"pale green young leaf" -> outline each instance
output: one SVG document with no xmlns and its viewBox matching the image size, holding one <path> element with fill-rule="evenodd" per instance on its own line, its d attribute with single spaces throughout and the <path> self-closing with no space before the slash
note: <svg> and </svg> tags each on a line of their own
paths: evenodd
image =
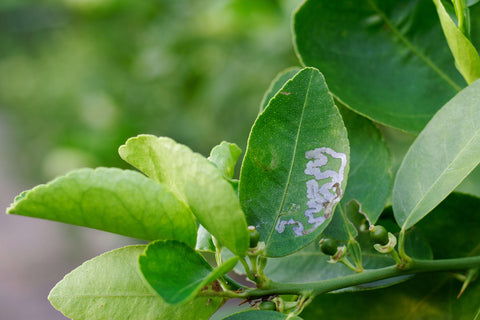
<svg viewBox="0 0 480 320">
<path fill-rule="evenodd" d="M 138 267 L 138 257 L 145 250 L 145 246 L 138 245 L 121 248 L 105 253 L 86 262 L 67 275 L 50 292 L 49 299 L 54 307 L 73 320 L 102 320 L 106 319 L 125 320 L 137 319 L 152 320 L 197 320 L 202 319 L 207 320 L 223 303 L 222 299 L 197 298 L 184 304 L 178 305 L 172 305 L 165 302 L 144 280 Z"/>
<path fill-rule="evenodd" d="M 477 165 L 480 161 L 480 81 L 476 81 L 457 95 L 443 107 L 432 119 L 414 142 L 407 153 L 397 173 L 393 189 L 393 209 L 398 224 L 404 229 L 411 227 L 426 215 L 454 189 Z"/>
<path fill-rule="evenodd" d="M 433 0 L 437 8 L 438 15 L 450 49 L 455 59 L 455 64 L 458 70 L 469 84 L 480 78 L 480 58 L 477 51 L 470 41 L 459 29 L 452 20 L 450 16 L 443 5 L 441 0 Z"/>
<path fill-rule="evenodd" d="M 289 254 L 305 246 L 323 231 L 329 222 L 335 206 L 341 198 L 345 189 L 348 172 L 349 147 L 346 130 L 339 112 L 330 95 L 322 75 L 315 68 L 305 68 L 284 85 L 257 119 L 250 134 L 246 155 L 242 166 L 239 190 L 239 197 L 250 225 L 254 225 L 260 233 L 260 240 L 265 242 L 267 256 L 281 256 Z"/>
<path fill-rule="evenodd" d="M 212 149 L 210 155 L 208 159 L 217 166 L 220 171 L 229 179 L 233 178 L 236 163 L 242 151 L 236 144 L 223 141 Z"/>
<path fill-rule="evenodd" d="M 211 234 L 201 225 L 199 225 L 197 232 L 197 240 L 195 249 L 198 251 L 211 252 L 216 252 L 216 249 L 213 242 Z"/>
<path fill-rule="evenodd" d="M 140 135 L 128 140 L 119 150 L 121 157 L 156 181 L 166 185 L 181 199 L 188 205 L 200 223 L 223 245 L 239 256 L 245 255 L 248 249 L 249 241 L 246 221 L 235 191 L 230 183 L 224 179 L 222 172 L 213 164 L 200 154 L 194 152 L 187 147 L 176 142 L 169 138 L 163 137 L 159 138 L 151 135 Z"/>
<path fill-rule="evenodd" d="M 21 194 L 8 209 L 8 213 L 57 221 L 106 231 L 145 240 L 168 239 L 176 239 L 195 247 L 196 239 L 196 224 L 192 212 L 167 187 L 150 179 L 135 171 L 110 168 L 98 168 L 94 169 L 80 169 L 58 178 L 47 184 L 38 186 Z"/>
<path fill-rule="evenodd" d="M 148 245 L 144 253 L 139 258 L 140 269 L 146 280 L 157 293 L 167 302 L 173 304 L 177 304 L 188 301 L 193 299 L 198 292 L 205 286 L 233 269 L 239 259 L 236 256 L 231 258 L 215 269 L 214 269 L 206 262 L 204 258 L 193 249 L 182 242 L 166 240 L 152 243 Z"/>
<path fill-rule="evenodd" d="M 231 315 L 223 319 L 224 320 L 281 320 L 303 320 L 300 317 L 273 311 L 259 310 L 253 310 L 251 311 L 242 312 L 235 314 Z"/>
<path fill-rule="evenodd" d="M 409 0 L 400 1 L 390 0 L 345 0 L 341 1 L 321 0 L 308 0 L 299 8 L 294 17 L 294 28 L 296 48 L 304 65 L 317 67 L 324 75 L 333 94 L 348 107 L 367 117 L 383 124 L 414 133 L 419 132 L 440 107 L 465 86 L 464 81 L 455 69 L 452 57 L 444 38 L 433 3 L 429 1 Z"/>
</svg>

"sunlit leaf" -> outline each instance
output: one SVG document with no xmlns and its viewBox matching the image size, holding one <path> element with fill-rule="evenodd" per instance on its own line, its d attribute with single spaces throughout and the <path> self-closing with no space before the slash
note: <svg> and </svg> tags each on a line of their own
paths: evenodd
<svg viewBox="0 0 480 320">
<path fill-rule="evenodd" d="M 196 227 L 195 220 L 189 208 L 172 193 L 168 188 L 134 171 L 109 168 L 100 168 L 96 169 L 80 169 L 58 178 L 47 184 L 38 186 L 18 196 L 12 206 L 8 209 L 8 213 L 46 219 L 103 230 L 123 235 L 147 240 L 166 239 L 177 239 L 194 247 L 196 239 Z"/>
<path fill-rule="evenodd" d="M 206 262 L 204 258 L 193 249 L 185 244 L 177 241 L 171 241 L 167 240 L 154 242 L 148 245 L 144 253 L 139 258 L 140 270 L 147 281 L 158 294 L 167 302 L 173 304 L 178 304 L 193 299 L 198 292 L 205 286 L 231 270 L 235 266 L 238 261 L 238 257 L 234 257 L 228 260 L 218 268 L 214 269 Z"/>
<path fill-rule="evenodd" d="M 102 320 L 106 319 L 127 320 L 135 319 L 156 320 L 170 319 L 175 320 L 189 320 L 208 319 L 223 303 L 222 299 L 197 298 L 187 303 L 175 306 L 166 303 L 145 282 L 138 268 L 138 257 L 145 250 L 145 246 L 130 246 L 108 252 L 84 263 L 69 274 L 61 281 L 55 287 L 50 293 L 49 299 L 54 307 L 73 320 Z"/>
<path fill-rule="evenodd" d="M 222 143 L 214 147 L 211 151 L 210 155 L 208 159 L 215 164 L 218 168 L 226 177 L 231 179 L 233 177 L 237 161 L 241 153 L 241 149 L 235 144 L 223 141 Z"/>
<path fill-rule="evenodd" d="M 123 159 L 139 169 L 153 179 L 166 185 L 181 199 L 188 205 L 200 223 L 223 245 L 239 256 L 245 255 L 249 244 L 247 225 L 236 194 L 233 188 L 216 166 L 199 154 L 194 152 L 187 147 L 165 137 L 157 137 L 150 135 L 140 135 L 128 140 L 125 145 L 120 147 L 119 152 Z"/>
<path fill-rule="evenodd" d="M 323 76 L 315 68 L 305 68 L 283 86 L 256 120 L 251 132 L 241 172 L 239 196 L 249 224 L 255 226 L 260 234 L 260 241 L 266 242 L 266 253 L 270 256 L 281 256 L 289 254 L 307 245 L 327 226 L 335 206 L 340 200 L 344 191 L 348 174 L 349 149 L 346 129 L 325 83 Z"/>
<path fill-rule="evenodd" d="M 455 59 L 455 65 L 460 72 L 469 84 L 480 78 L 480 58 L 477 51 L 470 41 L 455 24 L 450 17 L 443 5 L 441 0 L 433 0 L 437 8 L 438 15 L 439 15 L 441 24 L 445 34 L 449 46 Z"/>
<path fill-rule="evenodd" d="M 426 215 L 456 187 L 477 165 L 480 161 L 480 81 L 476 81 L 457 95 L 443 107 L 433 118 L 411 146 L 398 171 L 393 189 L 393 208 L 397 222 L 405 229 L 411 227 Z"/>
</svg>

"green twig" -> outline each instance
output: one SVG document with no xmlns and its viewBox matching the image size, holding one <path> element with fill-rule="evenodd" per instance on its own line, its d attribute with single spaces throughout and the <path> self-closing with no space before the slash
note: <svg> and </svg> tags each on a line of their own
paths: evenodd
<svg viewBox="0 0 480 320">
<path fill-rule="evenodd" d="M 405 266 L 405 269 L 398 268 L 396 265 L 383 268 L 370 270 L 342 277 L 310 283 L 279 283 L 273 282 L 269 283 L 268 289 L 249 289 L 239 292 L 226 291 L 222 292 L 217 292 L 212 290 L 199 293 L 203 296 L 214 296 L 245 299 L 249 298 L 276 295 L 303 295 L 307 292 L 311 292 L 312 297 L 325 293 L 340 289 L 394 277 L 404 275 L 428 272 L 443 271 L 462 270 L 476 268 L 480 267 L 480 255 L 473 257 L 469 257 L 453 259 L 431 260 L 421 260 L 411 259 L 409 264 Z"/>
</svg>

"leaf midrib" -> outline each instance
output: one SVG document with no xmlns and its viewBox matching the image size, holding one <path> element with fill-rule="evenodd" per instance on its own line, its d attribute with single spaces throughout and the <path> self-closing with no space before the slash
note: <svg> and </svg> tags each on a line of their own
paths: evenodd
<svg viewBox="0 0 480 320">
<path fill-rule="evenodd" d="M 457 91 L 460 91 L 462 88 L 457 84 L 446 74 L 430 59 L 422 53 L 406 38 L 404 36 L 385 14 L 385 13 L 378 8 L 376 4 L 372 0 L 368 0 L 368 3 L 373 10 L 378 13 L 390 30 L 399 38 L 402 43 L 404 43 L 411 52 L 421 59 L 429 67 L 450 85 Z"/>
<path fill-rule="evenodd" d="M 296 136 L 295 140 L 295 144 L 289 171 L 288 176 L 287 182 L 285 186 L 285 191 L 284 191 L 281 204 L 277 211 L 277 215 L 275 219 L 274 223 L 266 242 L 268 248 L 268 245 L 275 231 L 275 227 L 280 217 L 281 211 L 285 204 L 286 198 L 290 184 L 293 168 L 295 161 L 295 156 L 296 156 L 299 139 L 300 132 L 301 130 L 304 117 L 305 110 L 307 105 L 309 93 L 310 93 L 311 83 L 314 76 L 314 72 L 315 71 L 311 70 L 311 74 L 309 82 L 307 87 L 307 91 L 305 95 L 305 100 L 302 108 L 302 112 L 299 125 Z"/>
</svg>

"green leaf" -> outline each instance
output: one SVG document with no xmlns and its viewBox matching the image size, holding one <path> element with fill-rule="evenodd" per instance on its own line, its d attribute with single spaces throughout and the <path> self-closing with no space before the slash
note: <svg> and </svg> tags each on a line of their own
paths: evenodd
<svg viewBox="0 0 480 320">
<path fill-rule="evenodd" d="M 100 168 L 96 169 L 80 169 L 58 178 L 45 185 L 41 185 L 21 194 L 7 210 L 8 213 L 22 215 L 51 220 L 98 229 L 145 240 L 168 239 L 176 239 L 195 247 L 196 239 L 196 225 L 195 220 L 189 208 L 164 186 L 134 171 L 109 168 Z"/>
<path fill-rule="evenodd" d="M 242 152 L 240 148 L 236 144 L 223 141 L 220 145 L 215 146 L 211 151 L 210 155 L 208 159 L 217 166 L 220 171 L 225 175 L 225 177 L 230 179 L 233 177 L 237 161 Z"/>
<path fill-rule="evenodd" d="M 380 123 L 411 132 L 419 132 L 440 107 L 464 86 L 464 82 L 453 66 L 453 60 L 444 39 L 433 4 L 429 1 L 411 0 L 400 1 L 388 0 L 345 0 L 341 1 L 319 0 L 308 0 L 297 10 L 294 19 L 295 45 L 304 65 L 317 67 L 325 75 L 331 92 L 349 108 Z"/>
<path fill-rule="evenodd" d="M 374 224 L 383 210 L 387 199 L 389 195 L 393 178 L 391 173 L 392 163 L 390 152 L 379 129 L 369 120 L 354 113 L 345 108 L 340 108 L 341 114 L 348 132 L 350 147 L 350 169 L 348 177 L 348 184 L 341 202 L 344 205 L 353 200 L 360 204 L 360 209 L 369 220 L 370 224 Z"/>
<path fill-rule="evenodd" d="M 268 256 L 281 256 L 289 254 L 303 247 L 315 239 L 327 226 L 335 206 L 340 200 L 345 188 L 348 171 L 349 148 L 346 130 L 338 110 L 334 104 L 322 75 L 315 68 L 304 68 L 277 93 L 263 113 L 259 115 L 251 131 L 247 149 L 241 172 L 239 196 L 249 224 L 254 225 L 261 235 L 260 240 L 266 242 L 266 252 Z"/>
<path fill-rule="evenodd" d="M 247 227 L 244 214 L 241 208 L 236 194 L 229 182 L 225 180 L 222 174 L 215 165 L 199 154 L 194 152 L 187 147 L 165 137 L 158 138 L 151 135 L 140 135 L 128 140 L 119 150 L 121 157 L 126 161 L 139 169 L 153 179 L 166 185 L 181 199 L 188 205 L 200 223 L 223 245 L 239 256 L 244 256 L 248 250 L 249 242 Z"/>
<path fill-rule="evenodd" d="M 249 311 L 234 314 L 223 319 L 225 320 L 260 320 L 258 319 L 265 320 L 302 320 L 302 318 L 295 316 L 289 316 L 289 315 L 273 311 L 257 310 Z"/>
<path fill-rule="evenodd" d="M 172 306 L 163 301 L 144 281 L 138 268 L 138 257 L 144 250 L 146 246 L 129 246 L 108 252 L 86 262 L 67 275 L 50 292 L 49 299 L 54 307 L 73 320 L 101 320 L 105 319 L 126 320 L 134 319 L 157 320 L 169 319 L 174 320 L 189 320 L 208 319 L 223 303 L 222 299 L 197 298 L 185 304 Z"/>
<path fill-rule="evenodd" d="M 278 92 L 285 84 L 286 82 L 292 78 L 299 72 L 301 68 L 297 67 L 291 67 L 279 73 L 271 83 L 269 88 L 266 92 L 263 98 L 261 103 L 260 112 L 262 112 L 268 105 L 270 101 Z"/>
<path fill-rule="evenodd" d="M 480 232 L 477 231 L 480 224 L 480 198 L 468 195 L 457 193 L 452 193 L 441 203 L 426 217 L 416 225 L 416 228 L 428 239 L 433 251 L 435 258 L 456 258 L 464 256 L 476 255 L 480 255 Z"/>
<path fill-rule="evenodd" d="M 363 320 L 379 319 L 400 320 L 421 320 L 425 319 L 446 320 L 474 320 L 479 311 L 480 291 L 480 281 L 474 282 L 458 300 L 457 295 L 462 284 L 450 275 L 440 273 L 418 274 L 413 279 L 396 286 L 372 291 L 323 295 L 316 298 L 302 313 L 302 317 L 306 320 L 316 320 L 326 317 L 330 320 L 354 319 Z"/>
<path fill-rule="evenodd" d="M 391 184 L 393 179 L 391 171 L 392 167 L 392 159 L 389 150 L 379 129 L 369 120 L 354 113 L 337 103 L 348 132 L 350 147 L 350 169 L 348 177 L 348 185 L 341 201 L 344 205 L 355 199 L 361 206 L 361 210 L 368 218 L 372 224 L 375 223 L 383 209 L 386 201 L 390 193 Z M 299 68 L 289 68 L 278 75 L 272 83 L 264 98 L 262 105 L 264 110 L 270 100 L 282 87 L 285 83 L 289 80 L 298 72 Z M 370 188 L 364 188 L 367 183 Z"/>
<path fill-rule="evenodd" d="M 440 0 L 433 0 L 436 5 L 441 24 L 451 51 L 455 59 L 455 64 L 458 70 L 469 84 L 480 78 L 480 58 L 477 51 L 470 41 L 459 29 L 452 20 Z"/>
<path fill-rule="evenodd" d="M 198 292 L 205 286 L 233 269 L 238 261 L 238 257 L 234 257 L 226 261 L 220 266 L 213 270 L 211 266 L 206 262 L 204 258 L 193 249 L 185 244 L 177 241 L 165 240 L 167 241 L 157 241 L 148 245 L 144 254 L 140 255 L 139 259 L 140 269 L 147 281 L 158 294 L 167 302 L 172 304 L 176 304 L 193 299 Z"/>
<path fill-rule="evenodd" d="M 216 250 L 211 234 L 201 225 L 199 225 L 197 233 L 197 240 L 195 249 L 198 251 L 211 252 L 216 252 Z"/>
<path fill-rule="evenodd" d="M 409 149 L 397 173 L 393 189 L 393 207 L 396 220 L 403 229 L 407 229 L 419 221 L 450 193 L 477 165 L 480 159 L 480 81 L 477 81 L 462 91 L 444 106 L 431 120 Z"/>
</svg>

